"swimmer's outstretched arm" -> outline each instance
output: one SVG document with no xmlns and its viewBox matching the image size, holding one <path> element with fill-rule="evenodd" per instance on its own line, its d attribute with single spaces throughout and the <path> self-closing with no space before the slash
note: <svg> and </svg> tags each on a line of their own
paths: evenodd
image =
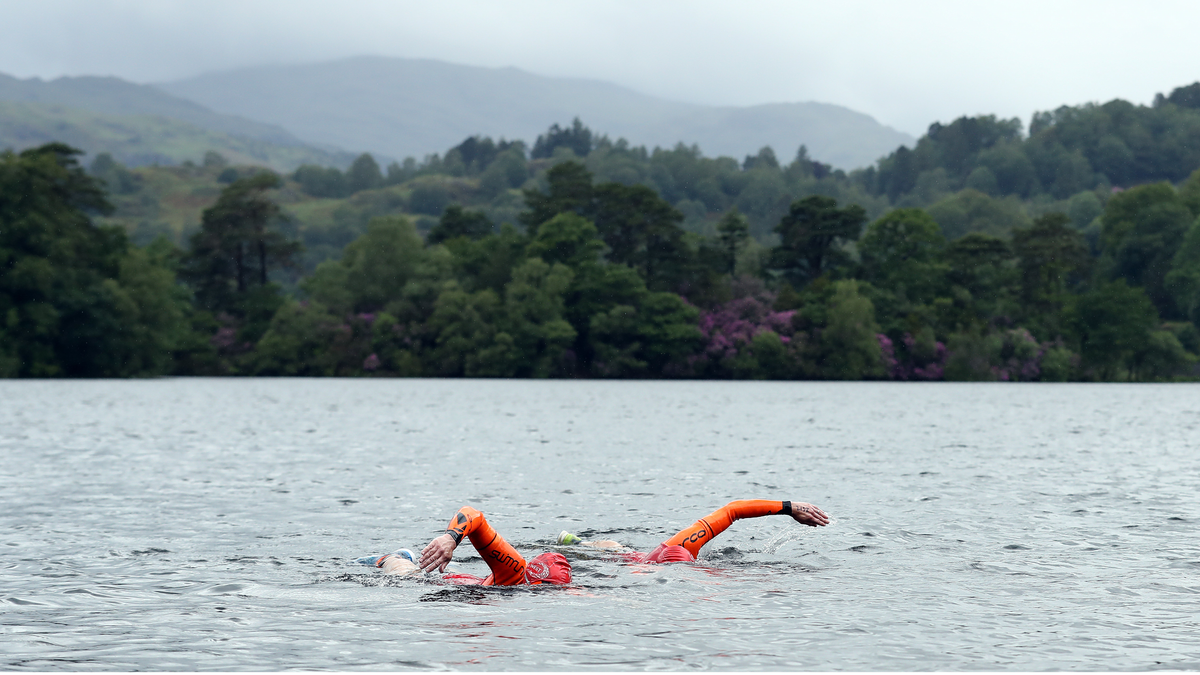
<svg viewBox="0 0 1200 675">
<path fill-rule="evenodd" d="M 452 559 L 453 553 L 458 543 L 450 534 L 446 533 L 432 540 L 422 551 L 418 565 L 422 571 L 430 572 L 436 569 L 440 572 L 445 572 L 447 566 Z"/>
<path fill-rule="evenodd" d="M 830 519 L 822 510 L 814 505 L 803 502 L 760 500 L 740 500 L 729 503 L 676 534 L 665 542 L 666 546 L 677 545 L 682 546 L 697 557 L 701 548 L 707 543 L 728 528 L 736 520 L 772 515 L 788 515 L 801 524 L 814 527 L 827 525 Z"/>
<path fill-rule="evenodd" d="M 450 522 L 444 534 L 431 541 L 422 551 L 418 565 L 422 571 L 429 572 L 435 569 L 443 573 L 452 558 L 455 549 L 465 536 L 470 538 L 472 544 L 492 571 L 495 585 L 511 585 L 522 581 L 526 562 L 523 557 L 490 526 L 483 513 L 469 506 L 463 506 Z"/>
</svg>

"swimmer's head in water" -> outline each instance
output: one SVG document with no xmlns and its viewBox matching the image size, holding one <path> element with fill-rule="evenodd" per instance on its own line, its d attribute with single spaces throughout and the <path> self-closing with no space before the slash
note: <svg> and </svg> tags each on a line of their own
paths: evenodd
<svg viewBox="0 0 1200 675">
<path fill-rule="evenodd" d="M 551 552 L 546 552 L 535 557 L 527 563 L 524 574 L 526 583 L 533 584 L 547 583 L 552 584 L 569 584 L 571 580 L 571 565 L 562 554 Z"/>
<path fill-rule="evenodd" d="M 695 557 L 687 549 L 682 546 L 676 545 L 661 545 L 647 556 L 646 562 L 655 563 L 687 562 L 694 561 Z"/>
</svg>

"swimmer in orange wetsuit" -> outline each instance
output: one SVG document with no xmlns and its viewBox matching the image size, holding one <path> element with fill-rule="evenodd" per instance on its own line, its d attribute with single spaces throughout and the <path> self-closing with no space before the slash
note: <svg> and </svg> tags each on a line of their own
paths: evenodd
<svg viewBox="0 0 1200 675">
<path fill-rule="evenodd" d="M 430 572 L 436 569 L 444 573 L 455 549 L 466 536 L 492 571 L 486 579 L 463 574 L 451 574 L 444 577 L 449 582 L 460 584 L 475 584 L 487 586 L 503 586 L 523 584 L 566 584 L 571 582 L 571 566 L 562 554 L 550 552 L 540 554 L 527 562 L 519 552 L 493 529 L 481 512 L 469 506 L 464 506 L 452 518 L 444 534 L 430 542 L 424 549 L 415 565 L 389 557 L 391 568 L 386 567 L 389 563 L 381 560 L 379 566 L 392 575 L 418 571 Z"/>
<path fill-rule="evenodd" d="M 788 515 L 801 524 L 815 527 L 827 525 L 830 519 L 822 510 L 811 504 L 801 502 L 760 500 L 740 500 L 731 502 L 687 527 L 665 541 L 648 554 L 626 554 L 627 559 L 635 562 L 656 563 L 688 561 L 696 559 L 702 547 L 729 527 L 737 520 L 772 515 Z M 559 543 L 579 543 L 597 548 L 622 548 L 616 541 L 601 541 L 585 542 L 564 531 L 559 538 Z"/>
<path fill-rule="evenodd" d="M 416 561 L 392 554 L 370 559 L 372 564 L 389 574 L 404 575 L 437 570 L 444 573 L 452 558 L 454 549 L 467 537 L 492 571 L 486 578 L 463 574 L 449 574 L 442 577 L 451 583 L 502 586 L 525 584 L 568 584 L 571 580 L 571 565 L 562 554 L 551 552 L 542 553 L 527 562 L 518 551 L 493 529 L 481 512 L 465 505 L 452 518 L 444 533 L 429 543 Z M 814 505 L 801 502 L 761 500 L 743 500 L 731 502 L 677 533 L 648 554 L 630 553 L 623 555 L 632 562 L 663 563 L 696 560 L 702 547 L 738 520 L 769 515 L 787 515 L 805 526 L 823 526 L 829 524 L 829 517 Z M 584 542 L 564 531 L 559 538 L 559 544 L 579 543 L 597 548 L 619 549 L 624 547 L 613 541 Z"/>
</svg>

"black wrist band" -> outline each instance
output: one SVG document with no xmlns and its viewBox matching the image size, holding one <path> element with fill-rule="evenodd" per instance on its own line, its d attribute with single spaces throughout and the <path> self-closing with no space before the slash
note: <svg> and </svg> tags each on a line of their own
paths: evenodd
<svg viewBox="0 0 1200 675">
<path fill-rule="evenodd" d="M 792 515 L 791 500 L 784 500 L 782 503 L 783 507 L 781 513 L 781 514 Z"/>
<path fill-rule="evenodd" d="M 464 536 L 462 532 L 457 532 L 448 528 L 445 533 L 449 534 L 454 540 L 456 546 L 460 544 L 463 537 Z"/>
</svg>

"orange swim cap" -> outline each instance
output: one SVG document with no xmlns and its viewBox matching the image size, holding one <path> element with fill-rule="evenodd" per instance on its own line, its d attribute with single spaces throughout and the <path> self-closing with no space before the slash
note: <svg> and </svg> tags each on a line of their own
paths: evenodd
<svg viewBox="0 0 1200 675">
<path fill-rule="evenodd" d="M 549 583 L 554 584 L 569 584 L 571 580 L 571 565 L 562 554 L 551 552 L 546 552 L 535 557 L 527 563 L 524 573 L 526 583 L 533 584 Z"/>
</svg>

